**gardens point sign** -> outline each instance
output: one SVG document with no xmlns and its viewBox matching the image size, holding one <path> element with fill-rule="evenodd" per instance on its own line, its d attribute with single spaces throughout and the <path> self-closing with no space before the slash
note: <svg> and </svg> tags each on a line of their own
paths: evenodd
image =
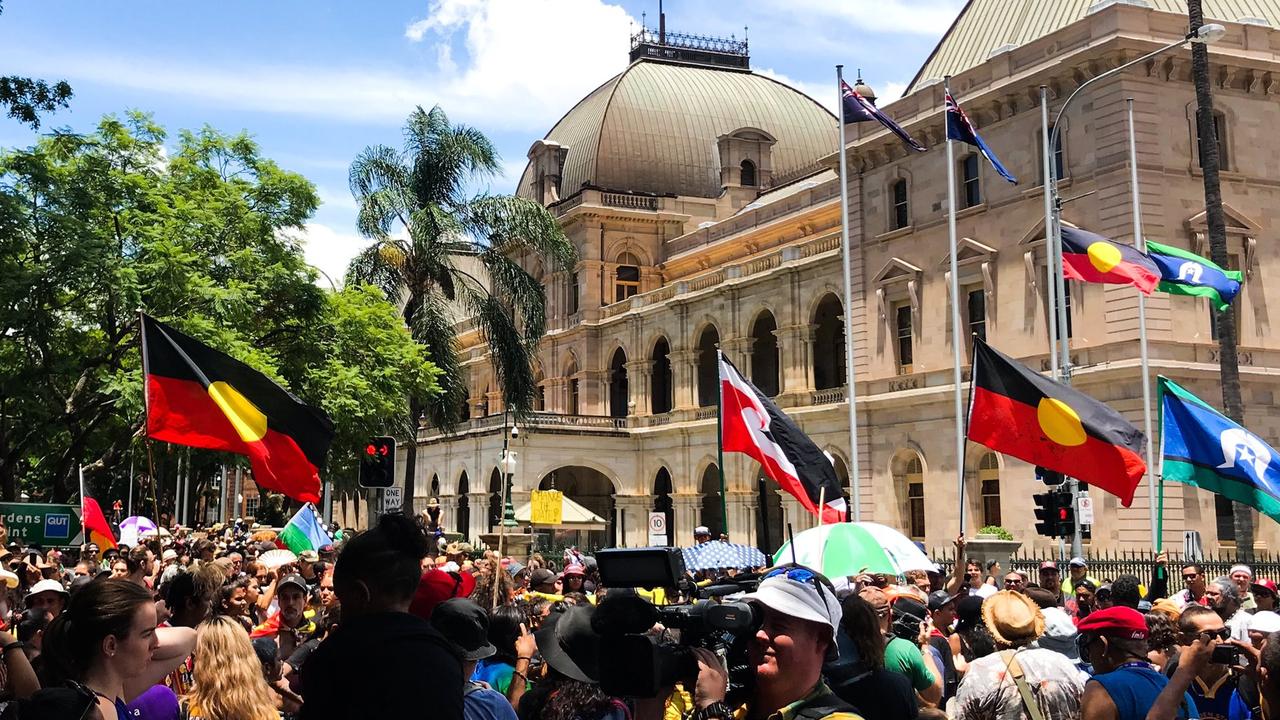
<svg viewBox="0 0 1280 720">
<path fill-rule="evenodd" d="M 65 504 L 14 503 L 0 503 L 0 515 L 7 529 L 9 539 L 19 541 L 27 545 L 37 544 L 44 548 L 77 546 L 83 543 L 81 512 L 79 505 Z"/>
</svg>

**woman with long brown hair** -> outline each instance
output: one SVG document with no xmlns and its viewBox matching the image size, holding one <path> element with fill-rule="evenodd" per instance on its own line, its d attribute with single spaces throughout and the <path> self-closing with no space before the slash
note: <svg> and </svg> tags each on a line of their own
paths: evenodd
<svg viewBox="0 0 1280 720">
<path fill-rule="evenodd" d="M 215 614 L 198 627 L 194 663 L 194 685 L 183 703 L 184 715 L 192 720 L 275 720 L 279 717 L 275 699 L 263 675 L 262 668 L 245 631 L 234 619 Z"/>
</svg>

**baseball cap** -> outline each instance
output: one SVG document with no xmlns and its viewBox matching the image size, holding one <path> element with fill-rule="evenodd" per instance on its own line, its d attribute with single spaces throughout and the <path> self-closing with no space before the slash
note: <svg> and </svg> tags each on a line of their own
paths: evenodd
<svg viewBox="0 0 1280 720">
<path fill-rule="evenodd" d="M 580 565 L 574 564 L 566 567 L 562 573 L 562 576 L 583 576 L 585 575 L 583 567 Z"/>
<path fill-rule="evenodd" d="M 1132 639 L 1147 639 L 1148 629 L 1143 615 L 1136 610 L 1125 606 L 1113 606 L 1092 612 L 1077 624 L 1077 632 Z"/>
<path fill-rule="evenodd" d="M 1273 581 L 1269 579 L 1256 579 L 1251 585 L 1251 591 L 1255 593 L 1260 591 L 1269 592 L 1273 595 L 1280 597 L 1280 590 L 1277 589 L 1277 584 Z"/>
<path fill-rule="evenodd" d="M 441 604 L 449 599 L 469 596 L 475 589 L 476 579 L 471 573 L 447 572 L 437 569 L 430 569 L 421 576 L 418 587 L 410 605 L 409 612 L 422 618 L 429 619 L 435 609 Z"/>
<path fill-rule="evenodd" d="M 742 597 L 742 601 L 758 604 L 788 616 L 829 626 L 832 632 L 830 651 L 836 652 L 836 637 L 842 616 L 842 611 L 834 590 L 827 578 L 805 566 L 793 565 L 780 567 L 766 573 L 757 590 Z"/>
<path fill-rule="evenodd" d="M 1248 627 L 1249 632 L 1256 631 L 1267 634 L 1280 631 L 1280 615 L 1272 611 L 1259 611 L 1252 616 Z"/>
<path fill-rule="evenodd" d="M 60 581 L 52 579 L 45 579 L 33 584 L 23 601 L 28 601 L 35 595 L 45 592 L 55 592 L 61 594 L 64 598 L 69 597 L 69 594 Z"/>
<path fill-rule="evenodd" d="M 551 571 L 545 568 L 539 568 L 530 573 L 529 583 L 531 587 L 536 589 L 537 586 L 553 582 L 556 578 L 555 574 Z"/>
<path fill-rule="evenodd" d="M 488 617 L 483 608 L 468 598 L 457 597 L 445 601 L 437 606 L 432 613 L 429 621 L 433 627 L 461 651 L 462 659 L 466 661 L 478 660 L 490 657 L 496 654 L 496 647 L 488 641 Z"/>
<path fill-rule="evenodd" d="M 1048 570 L 1058 571 L 1059 569 L 1055 561 L 1045 561 L 1040 564 L 1039 568 L 1041 571 Z"/>
<path fill-rule="evenodd" d="M 313 550 L 303 550 L 299 555 L 299 559 L 305 562 L 309 562 L 313 563 L 319 561 L 319 556 L 317 552 Z"/>
<path fill-rule="evenodd" d="M 694 536 L 705 535 L 711 535 L 709 528 L 705 526 L 696 526 L 693 532 Z"/>
<path fill-rule="evenodd" d="M 294 585 L 306 593 L 309 589 L 306 581 L 301 575 L 295 574 L 291 574 L 282 579 L 277 586 L 277 591 L 282 590 L 287 585 Z"/>
<path fill-rule="evenodd" d="M 931 612 L 936 611 L 955 601 L 955 596 L 944 590 L 938 590 L 931 593 L 928 598 L 928 608 Z"/>
<path fill-rule="evenodd" d="M 1069 566 L 1074 567 L 1087 567 L 1087 563 L 1085 559 L 1081 557 L 1077 556 L 1070 559 Z"/>
</svg>

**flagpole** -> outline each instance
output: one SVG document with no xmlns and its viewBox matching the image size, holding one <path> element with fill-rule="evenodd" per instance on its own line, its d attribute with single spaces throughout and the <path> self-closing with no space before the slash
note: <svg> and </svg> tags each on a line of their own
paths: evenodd
<svg viewBox="0 0 1280 720">
<path fill-rule="evenodd" d="M 1056 379 L 1058 375 L 1057 337 L 1058 333 L 1055 286 L 1054 281 L 1054 265 L 1051 257 L 1053 244 L 1051 239 L 1053 220 L 1053 208 L 1050 186 L 1052 151 L 1049 145 L 1048 104 L 1047 86 L 1040 85 L 1042 130 L 1042 154 L 1044 185 L 1043 199 L 1046 264 L 1046 305 L 1048 321 L 1050 376 Z"/>
<path fill-rule="evenodd" d="M 955 456 L 959 504 L 959 532 L 962 536 L 966 530 L 965 511 L 964 442 L 961 387 L 961 345 L 964 341 L 961 332 L 958 279 L 956 213 L 956 199 L 953 142 L 948 132 L 946 142 L 946 155 L 948 194 L 948 230 L 950 271 L 949 276 L 949 290 L 951 305 L 950 320 L 952 328 L 953 390 L 953 400 L 955 416 Z M 944 77 L 944 98 L 950 96 L 949 75 Z"/>
<path fill-rule="evenodd" d="M 727 493 L 725 477 L 723 446 L 723 414 L 724 380 L 722 372 L 722 352 L 718 346 L 716 351 L 717 359 L 717 373 L 719 378 L 717 400 L 717 466 L 719 474 L 722 517 L 721 534 L 728 535 L 727 509 Z"/>
<path fill-rule="evenodd" d="M 1146 457 L 1149 506 L 1153 512 L 1150 521 L 1153 547 L 1159 550 L 1159 532 L 1155 510 L 1156 503 L 1155 474 L 1152 440 L 1152 413 L 1147 328 L 1145 313 L 1145 294 L 1138 292 L 1138 310 L 1142 383 L 1144 432 L 1146 436 Z M 1128 140 L 1134 245 L 1141 252 L 1146 252 L 1146 244 L 1142 229 L 1134 118 L 1134 98 L 1127 98 Z"/>
<path fill-rule="evenodd" d="M 846 379 L 850 451 L 850 470 L 849 487 L 853 521 L 861 521 L 859 449 L 858 444 L 856 399 L 855 389 L 856 375 L 853 347 L 853 311 L 851 273 L 851 247 L 849 235 L 849 215 L 848 178 L 845 137 L 845 120 L 843 96 L 843 64 L 836 65 L 838 102 L 840 113 L 838 128 L 839 175 L 841 206 L 841 246 L 844 304 Z"/>
<path fill-rule="evenodd" d="M 84 469 L 82 464 L 78 464 L 78 474 L 80 497 L 80 502 L 82 525 L 82 536 L 86 544 L 90 542 L 89 536 L 85 519 L 85 509 L 86 483 L 84 473 Z"/>
</svg>

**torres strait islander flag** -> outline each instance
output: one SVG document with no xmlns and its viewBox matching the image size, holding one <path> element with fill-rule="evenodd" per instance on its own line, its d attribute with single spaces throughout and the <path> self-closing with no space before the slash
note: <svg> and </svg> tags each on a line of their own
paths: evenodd
<svg viewBox="0 0 1280 720">
<path fill-rule="evenodd" d="M 1161 271 L 1152 259 L 1134 247 L 1116 242 L 1094 233 L 1064 225 L 1061 230 L 1063 270 L 1064 277 L 1085 282 L 1132 285 L 1149 296 L 1161 281 Z"/>
<path fill-rule="evenodd" d="M 721 393 L 720 398 L 722 445 L 724 451 L 743 453 L 760 463 L 766 475 L 779 484 L 781 488 L 796 498 L 806 510 L 821 517 L 824 522 L 843 522 L 846 518 L 846 503 L 832 463 L 804 432 L 757 388 L 744 378 L 734 365 L 721 355 L 719 360 Z M 825 504 L 819 512 L 820 501 Z"/>
<path fill-rule="evenodd" d="M 997 351 L 979 338 L 975 338 L 973 372 L 967 435 L 970 440 L 1002 453 L 1079 479 L 1119 497 L 1124 507 L 1131 505 L 1136 487 L 1147 469 L 1143 457 L 1146 440 L 1144 434 L 1112 409 L 1072 388 L 1049 379 Z"/>
<path fill-rule="evenodd" d="M 256 483 L 304 502 L 319 502 L 320 484 L 319 472 L 334 435 L 334 426 L 324 411 L 307 405 L 258 371 L 146 315 L 142 315 L 142 338 L 148 435 L 154 439 L 194 447 L 232 452 L 249 457 Z"/>
</svg>

